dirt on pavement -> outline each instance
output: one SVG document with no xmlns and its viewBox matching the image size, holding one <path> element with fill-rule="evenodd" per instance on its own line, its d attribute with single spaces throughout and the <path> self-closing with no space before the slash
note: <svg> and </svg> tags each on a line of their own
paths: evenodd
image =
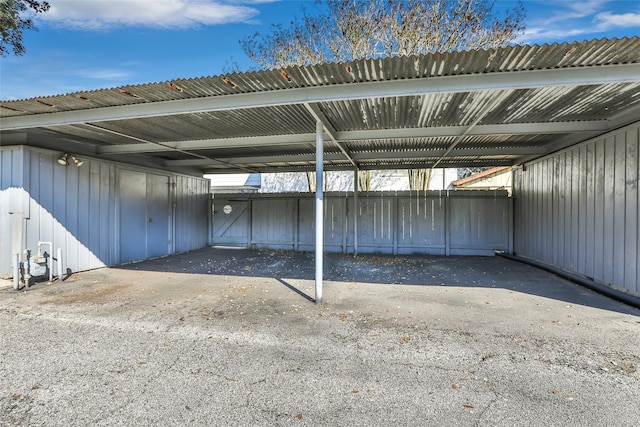
<svg viewBox="0 0 640 427">
<path fill-rule="evenodd" d="M 640 312 L 535 268 L 497 257 L 406 257 L 326 255 L 323 305 L 314 304 L 313 254 L 273 251 L 208 249 L 124 266 L 74 274 L 62 283 L 41 283 L 18 292 L 6 286 L 0 289 L 0 425 L 401 425 L 598 425 L 635 426 L 640 416 Z"/>
</svg>

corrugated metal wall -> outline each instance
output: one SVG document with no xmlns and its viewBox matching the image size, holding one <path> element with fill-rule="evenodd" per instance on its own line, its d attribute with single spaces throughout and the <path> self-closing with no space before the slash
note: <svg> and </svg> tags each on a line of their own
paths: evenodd
<svg viewBox="0 0 640 427">
<path fill-rule="evenodd" d="M 640 243 L 639 216 L 640 204 L 638 195 L 640 122 L 528 165 L 526 169 L 518 169 L 514 175 L 515 215 L 515 252 L 519 255 L 529 257 L 635 293 L 640 295 Z"/>
<path fill-rule="evenodd" d="M 21 147 L 1 147 L 0 155 L 0 276 L 11 275 L 11 255 L 18 248 L 31 248 L 35 253 L 39 241 L 54 242 L 54 248 L 62 248 L 65 269 L 79 271 L 204 247 L 207 243 L 208 205 L 208 181 L 199 178 L 168 175 L 162 171 L 134 170 L 117 164 L 85 158 L 82 167 L 58 165 L 57 161 L 62 153 Z M 136 206 L 133 200 L 141 194 L 143 199 Z M 21 215 L 25 218 L 22 222 L 15 218 Z"/>
<path fill-rule="evenodd" d="M 495 250 L 511 251 L 511 202 L 506 191 L 430 191 L 425 193 L 360 193 L 357 203 L 357 241 L 359 253 L 459 255 L 493 255 Z M 315 245 L 315 200 L 313 194 L 266 195 L 241 194 L 230 196 L 217 195 L 214 201 L 213 223 L 211 240 L 213 244 L 278 249 L 314 251 Z M 326 251 L 354 253 L 354 201 L 352 193 L 325 193 L 324 206 L 324 247 Z"/>
<path fill-rule="evenodd" d="M 0 267 L 0 277 L 8 275 L 10 267 L 11 254 L 22 247 L 22 233 L 12 233 L 13 228 L 19 229 L 22 225 L 24 212 L 28 212 L 29 207 L 22 187 L 25 180 L 24 173 L 24 151 L 19 147 L 5 149 L 0 148 Z"/>
<path fill-rule="evenodd" d="M 193 177 L 177 175 L 173 177 L 172 188 L 173 188 L 172 207 L 174 219 L 173 229 L 174 243 L 174 252 L 178 253 L 205 247 L 208 243 L 209 207 L 210 196 L 209 189 L 209 180 Z"/>
</svg>

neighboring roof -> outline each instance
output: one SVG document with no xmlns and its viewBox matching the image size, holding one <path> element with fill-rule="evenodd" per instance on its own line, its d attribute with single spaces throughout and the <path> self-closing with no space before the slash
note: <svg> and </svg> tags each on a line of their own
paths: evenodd
<svg viewBox="0 0 640 427">
<path fill-rule="evenodd" d="M 486 170 L 452 182 L 451 185 L 455 187 L 463 186 L 470 183 L 481 180 L 490 176 L 508 172 L 512 169 L 508 166 L 503 166 L 501 167 L 494 167 Z"/>
<path fill-rule="evenodd" d="M 632 38 L 458 52 L 358 61 L 190 79 L 115 88 L 0 103 L 0 145 L 25 144 L 146 166 L 160 167 L 187 173 L 309 171 L 315 169 L 315 122 L 323 121 L 326 137 L 324 164 L 326 170 L 365 169 L 478 166 L 509 166 L 533 159 L 637 120 L 640 115 L 640 38 Z"/>
<path fill-rule="evenodd" d="M 261 174 L 218 174 L 207 177 L 211 179 L 211 188 L 216 189 L 259 189 L 261 186 Z"/>
</svg>

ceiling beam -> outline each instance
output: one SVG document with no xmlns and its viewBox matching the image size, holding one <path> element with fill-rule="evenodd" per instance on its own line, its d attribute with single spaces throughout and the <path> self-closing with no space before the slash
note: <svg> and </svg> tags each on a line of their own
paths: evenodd
<svg viewBox="0 0 640 427">
<path fill-rule="evenodd" d="M 266 146 L 308 144 L 315 144 L 315 134 L 310 133 L 309 134 L 281 135 L 250 137 L 228 138 L 193 140 L 163 142 L 161 147 L 155 144 L 122 144 L 97 147 L 97 154 L 125 154 L 139 152 L 152 152 L 171 151 L 175 149 L 188 150 L 253 147 Z"/>
<path fill-rule="evenodd" d="M 130 135 L 120 132 L 101 127 L 90 123 L 85 124 L 85 125 L 97 130 L 107 132 L 121 137 L 135 140 L 139 141 L 143 144 L 147 144 L 154 145 L 160 147 L 167 148 L 171 151 L 173 151 L 188 155 L 197 158 L 201 160 L 205 160 L 209 162 L 209 164 L 220 164 L 230 168 L 232 166 L 223 161 L 179 148 L 167 146 L 164 145 L 164 143 L 158 142 L 147 141 L 143 139 Z M 247 168 L 242 168 L 246 172 L 255 173 L 255 171 Z"/>
<path fill-rule="evenodd" d="M 96 154 L 120 154 L 171 151 L 177 149 L 190 151 L 204 149 L 235 148 L 284 145 L 315 144 L 315 134 L 307 134 L 263 136 L 259 137 L 227 138 L 164 142 L 160 145 L 156 144 L 122 144 L 97 147 Z M 535 123 L 483 125 L 477 125 L 465 135 L 470 136 L 511 135 L 532 134 L 556 134 L 594 132 L 603 132 L 610 129 L 609 121 L 604 120 L 597 121 L 586 121 Z M 355 141 L 442 137 L 456 137 L 465 132 L 466 126 L 444 126 L 446 127 L 411 128 L 354 131 L 340 132 L 336 133 L 337 140 L 342 142 Z"/>
<path fill-rule="evenodd" d="M 418 161 L 409 165 L 397 163 L 378 165 L 380 164 L 370 165 L 360 165 L 360 170 L 395 170 L 402 169 L 431 168 L 433 161 L 418 162 Z M 473 162 L 468 161 L 462 162 L 448 162 L 441 167 L 446 168 L 475 167 L 513 166 L 513 160 L 511 159 L 493 161 L 489 163 L 481 161 Z M 255 168 L 261 173 L 301 172 L 315 171 L 315 165 L 305 165 L 303 166 L 286 166 L 275 168 L 270 167 L 260 168 Z M 218 174 L 243 173 L 243 171 L 238 169 L 230 169 L 210 168 L 203 171 L 204 174 Z M 325 171 L 349 171 L 353 172 L 353 166 L 347 162 L 343 165 L 335 165 L 329 164 L 324 167 Z"/>
<path fill-rule="evenodd" d="M 461 156 L 470 157 L 520 156 L 531 155 L 539 156 L 546 154 L 547 150 L 543 147 L 492 147 L 478 148 L 464 148 L 454 149 L 449 152 L 450 157 L 457 157 Z M 306 154 L 248 156 L 244 157 L 222 158 L 216 158 L 228 164 L 245 166 L 253 164 L 286 163 L 292 163 L 307 162 L 315 164 L 315 153 Z M 377 152 L 353 153 L 354 160 L 360 162 L 384 159 L 431 158 L 433 158 L 432 163 L 448 151 L 444 149 L 426 150 L 403 150 L 388 152 Z M 188 166 L 204 166 L 211 167 L 216 163 L 202 159 L 186 159 L 184 160 L 168 160 L 163 163 L 165 167 Z M 324 160 L 329 162 L 334 161 L 345 161 L 341 153 L 324 153 Z"/>
<path fill-rule="evenodd" d="M 0 119 L 0 130 L 10 130 L 94 122 L 131 119 L 224 110 L 265 107 L 284 105 L 339 101 L 370 98 L 416 96 L 434 93 L 448 93 L 523 89 L 560 86 L 576 86 L 640 82 L 640 63 L 633 63 L 523 71 L 501 72 L 479 74 L 418 78 L 412 79 L 379 81 L 308 87 L 193 98 L 154 102 L 143 102 L 136 104 L 7 117 Z"/>
</svg>

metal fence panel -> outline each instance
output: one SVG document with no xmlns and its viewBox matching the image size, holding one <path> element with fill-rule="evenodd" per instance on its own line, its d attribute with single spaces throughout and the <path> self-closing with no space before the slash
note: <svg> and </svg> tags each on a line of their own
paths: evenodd
<svg viewBox="0 0 640 427">
<path fill-rule="evenodd" d="M 491 255 L 497 250 L 509 251 L 511 239 L 511 206 L 506 191 L 475 191 L 432 191 L 420 194 L 383 192 L 360 193 L 356 206 L 351 193 L 329 193 L 325 195 L 324 212 L 324 251 L 354 253 L 356 227 L 354 221 L 357 215 L 357 239 L 358 253 Z M 234 204 L 243 201 L 252 207 L 250 217 L 226 218 L 220 213 L 226 203 L 230 203 L 232 196 L 219 196 L 214 199 L 212 244 L 220 245 L 233 244 L 241 246 L 245 236 L 250 234 L 251 238 L 245 246 L 264 248 L 312 251 L 315 246 L 315 199 L 309 194 L 270 195 L 266 194 L 239 194 L 233 196 Z M 231 218 L 239 228 L 232 233 Z"/>
</svg>

